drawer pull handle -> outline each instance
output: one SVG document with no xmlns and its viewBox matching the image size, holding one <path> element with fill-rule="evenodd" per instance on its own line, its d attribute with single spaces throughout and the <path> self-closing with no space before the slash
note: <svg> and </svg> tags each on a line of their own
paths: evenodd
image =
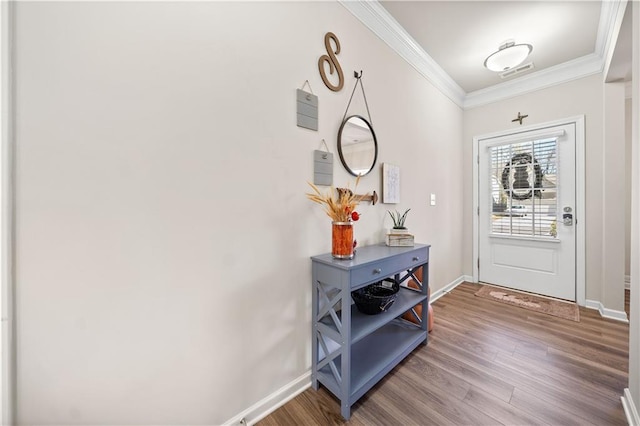
<svg viewBox="0 0 640 426">
<path fill-rule="evenodd" d="M 377 268 L 373 270 L 373 274 L 379 274 L 383 271 L 379 268 Z"/>
<path fill-rule="evenodd" d="M 413 257 L 413 261 L 419 261 L 419 257 L 415 256 L 417 257 Z"/>
</svg>

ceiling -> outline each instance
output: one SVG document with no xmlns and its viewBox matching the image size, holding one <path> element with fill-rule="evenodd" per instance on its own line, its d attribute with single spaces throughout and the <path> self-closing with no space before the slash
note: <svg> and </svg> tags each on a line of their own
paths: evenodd
<svg viewBox="0 0 640 426">
<path fill-rule="evenodd" d="M 342 4 L 426 77 L 462 107 L 473 107 L 604 71 L 608 81 L 631 79 L 631 32 L 630 15 L 624 20 L 626 0 L 542 1 L 538 0 L 406 1 L 402 0 L 362 1 L 343 0 Z M 504 79 L 483 66 L 484 60 L 508 39 L 533 45 L 533 51 L 524 63 L 533 62 L 534 68 Z"/>
</svg>

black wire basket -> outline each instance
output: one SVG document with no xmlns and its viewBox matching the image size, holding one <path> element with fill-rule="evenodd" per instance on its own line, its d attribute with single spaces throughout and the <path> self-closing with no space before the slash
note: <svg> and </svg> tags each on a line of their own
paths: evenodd
<svg viewBox="0 0 640 426">
<path fill-rule="evenodd" d="M 394 281 L 390 281 L 394 284 L 390 288 L 382 283 L 385 281 L 380 281 L 375 283 L 353 291 L 351 294 L 357 308 L 361 312 L 368 315 L 374 315 L 385 311 L 392 306 L 396 299 L 400 285 Z"/>
</svg>

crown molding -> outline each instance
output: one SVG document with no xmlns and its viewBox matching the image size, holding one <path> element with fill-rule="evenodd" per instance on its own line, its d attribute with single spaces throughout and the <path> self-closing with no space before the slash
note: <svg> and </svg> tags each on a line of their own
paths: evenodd
<svg viewBox="0 0 640 426">
<path fill-rule="evenodd" d="M 601 14 L 599 24 L 595 53 L 603 58 L 603 73 L 605 79 L 609 71 L 610 65 L 615 51 L 617 40 L 619 35 L 628 1 L 629 0 L 621 0 L 611 1 L 602 1 Z"/>
<path fill-rule="evenodd" d="M 601 4 L 601 11 L 595 47 L 595 53 L 604 58 L 608 51 L 615 47 L 615 39 L 618 33 L 614 31 L 617 21 L 620 25 L 623 18 L 627 0 L 604 0 Z"/>
<path fill-rule="evenodd" d="M 463 109 L 467 109 L 510 98 L 602 72 L 612 56 L 627 0 L 606 0 L 602 2 L 600 18 L 594 53 L 542 70 L 479 90 L 467 93 L 448 75 L 385 9 L 377 0 L 337 0 L 350 12 L 375 34 L 395 51 L 446 96 Z"/>
<path fill-rule="evenodd" d="M 479 90 L 468 93 L 465 98 L 464 109 L 468 109 L 511 98 L 595 74 L 601 73 L 603 69 L 603 60 L 597 54 L 593 53 L 588 55 L 528 74 L 521 77 Z"/>
<path fill-rule="evenodd" d="M 427 53 L 386 10 L 378 1 L 354 0 L 338 0 L 341 4 L 400 56 L 404 59 L 446 96 L 459 106 L 463 106 L 466 93 Z"/>
</svg>

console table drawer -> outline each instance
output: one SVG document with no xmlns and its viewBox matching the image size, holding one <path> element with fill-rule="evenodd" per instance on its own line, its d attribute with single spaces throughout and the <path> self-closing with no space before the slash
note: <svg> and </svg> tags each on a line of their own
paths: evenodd
<svg viewBox="0 0 640 426">
<path fill-rule="evenodd" d="M 425 263 L 428 261 L 428 249 L 426 248 L 420 248 L 410 252 L 401 254 L 369 265 L 365 265 L 356 269 L 352 270 L 351 283 L 351 287 L 355 288 L 367 283 L 379 281 L 395 274 Z"/>
</svg>

